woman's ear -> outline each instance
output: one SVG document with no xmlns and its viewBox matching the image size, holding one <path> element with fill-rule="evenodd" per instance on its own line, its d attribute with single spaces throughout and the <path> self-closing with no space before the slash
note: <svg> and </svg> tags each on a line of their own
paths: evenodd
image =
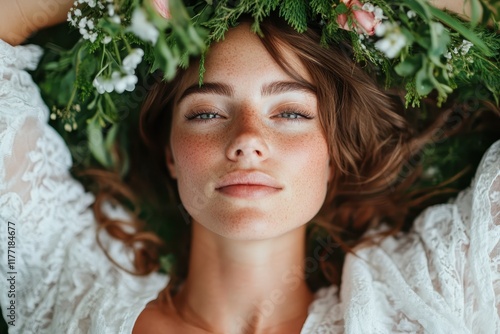
<svg viewBox="0 0 500 334">
<path fill-rule="evenodd" d="M 176 173 L 175 163 L 172 151 L 169 145 L 168 145 L 165 150 L 165 157 L 167 168 L 171 177 L 174 179 L 176 179 L 177 178 Z"/>
</svg>

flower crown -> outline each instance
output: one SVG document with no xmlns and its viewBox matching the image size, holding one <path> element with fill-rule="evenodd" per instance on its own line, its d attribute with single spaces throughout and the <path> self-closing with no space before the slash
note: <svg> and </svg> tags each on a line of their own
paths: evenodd
<svg viewBox="0 0 500 334">
<path fill-rule="evenodd" d="M 330 43 L 349 42 L 352 46 L 355 60 L 375 72 L 386 87 L 405 87 L 407 105 L 418 105 L 421 99 L 435 91 L 438 105 L 444 102 L 452 92 L 457 91 L 462 98 L 473 95 L 478 87 L 483 87 L 481 98 L 499 103 L 500 83 L 498 62 L 500 43 L 495 33 L 483 27 L 486 22 L 494 22 L 495 28 L 494 6 L 480 0 L 469 0 L 472 10 L 470 22 L 464 23 L 455 17 L 431 6 L 424 0 L 369 1 L 351 0 L 201 0 L 195 1 L 160 0 L 76 0 L 68 15 L 68 21 L 81 35 L 71 50 L 59 52 L 57 58 L 46 58 L 42 68 L 45 73 L 40 85 L 45 98 L 52 106 L 51 119 L 60 119 L 68 133 L 83 125 L 87 126 L 88 146 L 94 158 L 105 167 L 113 166 L 113 159 L 107 149 L 116 138 L 119 124 L 133 108 L 139 108 L 143 84 L 139 84 L 139 78 L 144 78 L 150 73 L 161 70 L 166 80 L 172 79 L 179 67 L 186 68 L 191 57 L 201 56 L 200 83 L 203 75 L 203 57 L 210 43 L 221 40 L 228 29 L 236 24 L 243 14 L 253 17 L 252 31 L 261 34 L 259 23 L 273 12 L 284 18 L 297 32 L 304 32 L 311 23 L 322 28 L 321 42 L 326 46 Z"/>
</svg>

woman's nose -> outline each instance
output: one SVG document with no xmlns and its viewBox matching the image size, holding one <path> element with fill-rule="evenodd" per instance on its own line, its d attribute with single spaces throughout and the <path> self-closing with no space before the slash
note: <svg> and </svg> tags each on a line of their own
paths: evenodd
<svg viewBox="0 0 500 334">
<path fill-rule="evenodd" d="M 269 148 L 264 135 L 264 124 L 262 124 L 257 120 L 258 116 L 252 115 L 254 116 L 239 117 L 234 120 L 233 130 L 231 129 L 230 141 L 226 152 L 227 158 L 233 161 L 245 162 L 249 163 L 262 161 L 267 159 L 269 155 Z"/>
</svg>

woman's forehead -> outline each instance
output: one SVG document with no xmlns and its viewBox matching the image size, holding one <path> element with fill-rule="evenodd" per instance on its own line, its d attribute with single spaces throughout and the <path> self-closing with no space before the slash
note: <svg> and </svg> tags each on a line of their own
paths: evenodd
<svg viewBox="0 0 500 334">
<path fill-rule="evenodd" d="M 244 22 L 238 26 L 229 30 L 226 35 L 224 40 L 211 45 L 204 62 L 205 70 L 203 77 L 204 81 L 210 82 L 217 81 L 223 81 L 256 76 L 266 77 L 269 81 L 284 80 L 288 80 L 292 79 L 275 60 L 266 48 L 259 37 L 250 30 L 250 24 Z M 280 54 L 290 66 L 305 80 L 310 81 L 310 76 L 304 66 L 291 49 L 282 42 L 280 42 L 279 49 Z M 183 81 L 183 86 L 186 87 L 198 82 L 198 66 L 192 66 Z"/>
</svg>

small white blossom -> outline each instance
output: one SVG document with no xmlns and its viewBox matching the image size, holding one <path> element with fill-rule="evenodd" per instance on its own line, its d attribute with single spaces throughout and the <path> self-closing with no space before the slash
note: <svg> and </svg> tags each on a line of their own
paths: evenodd
<svg viewBox="0 0 500 334">
<path fill-rule="evenodd" d="M 449 60 L 452 58 L 451 52 L 448 52 L 444 54 L 444 57 Z"/>
<path fill-rule="evenodd" d="M 111 42 L 112 38 L 110 36 L 106 36 L 102 39 L 102 43 L 105 44 L 107 44 Z"/>
<path fill-rule="evenodd" d="M 438 168 L 434 166 L 430 166 L 423 173 L 426 178 L 430 178 L 435 176 L 439 173 L 439 169 Z"/>
<path fill-rule="evenodd" d="M 407 13 L 407 17 L 410 19 L 414 18 L 415 16 L 416 18 L 416 12 L 412 11 L 414 10 L 409 10 Z"/>
<path fill-rule="evenodd" d="M 116 14 L 115 13 L 114 5 L 110 4 L 109 3 L 107 7 L 108 11 L 108 14 L 111 18 L 112 17 Z"/>
<path fill-rule="evenodd" d="M 159 33 L 156 27 L 147 20 L 146 14 L 144 10 L 140 8 L 136 8 L 132 15 L 132 25 L 126 30 L 132 32 L 141 39 L 145 41 L 150 41 L 154 45 L 158 39 Z"/>
<path fill-rule="evenodd" d="M 460 53 L 463 55 L 467 54 L 472 46 L 474 44 L 467 40 L 463 40 L 462 43 L 459 48 L 460 49 Z"/>
<path fill-rule="evenodd" d="M 70 132 L 72 131 L 72 127 L 71 125 L 66 123 L 64 126 L 65 131 Z"/>
<path fill-rule="evenodd" d="M 79 25 L 79 28 L 83 28 L 85 27 L 87 22 L 87 19 L 88 18 L 84 17 L 79 21 L 78 27 Z"/>
<path fill-rule="evenodd" d="M 98 36 L 99 35 L 95 32 L 91 34 L 90 34 L 89 39 L 93 44 L 96 40 Z"/>
<path fill-rule="evenodd" d="M 94 28 L 94 23 L 91 19 L 87 21 L 87 27 L 91 30 L 95 29 Z"/>
<path fill-rule="evenodd" d="M 406 45 L 406 39 L 404 35 L 398 29 L 394 29 L 386 34 L 384 38 L 380 40 L 375 43 L 375 48 L 384 53 L 387 57 L 391 59 L 396 57 L 400 52 L 402 48 Z"/>
<path fill-rule="evenodd" d="M 77 16 L 81 16 L 82 14 L 81 10 L 77 8 L 74 12 L 74 15 Z"/>
<path fill-rule="evenodd" d="M 53 120 L 57 119 L 56 118 L 56 114 L 55 113 L 51 113 L 50 115 L 50 119 Z"/>
<path fill-rule="evenodd" d="M 375 9 L 374 5 L 370 3 L 366 3 L 362 6 L 362 10 L 369 12 L 373 12 Z"/>
<path fill-rule="evenodd" d="M 114 16 L 109 18 L 110 21 L 114 23 L 119 24 L 121 23 L 121 20 L 119 16 L 117 15 Z"/>
<path fill-rule="evenodd" d="M 113 91 L 113 84 L 111 80 L 109 79 L 105 79 L 99 76 L 100 77 L 96 77 L 93 81 L 93 86 L 95 87 L 99 94 L 104 94 L 105 92 L 110 93 Z"/>
<path fill-rule="evenodd" d="M 123 78 L 124 82 L 125 80 L 126 86 L 125 90 L 131 92 L 129 91 L 133 91 L 135 88 L 135 86 L 138 81 L 138 80 L 137 76 L 133 75 L 128 75 L 124 77 Z"/>
<path fill-rule="evenodd" d="M 125 57 L 122 62 L 122 67 L 125 73 L 129 74 L 133 74 L 137 66 L 142 60 L 143 54 L 144 56 L 144 52 L 141 48 L 136 48 L 131 51 L 130 54 Z"/>
<path fill-rule="evenodd" d="M 388 29 L 388 24 L 382 22 L 376 26 L 375 29 L 375 34 L 380 37 L 384 36 L 386 32 Z"/>
<path fill-rule="evenodd" d="M 118 71 L 113 71 L 111 78 L 96 77 L 93 81 L 93 85 L 96 89 L 99 94 L 110 93 L 114 91 L 120 94 L 126 91 L 133 91 L 138 80 L 137 76 L 133 74 L 128 74 L 124 75 Z"/>
<path fill-rule="evenodd" d="M 374 15 L 375 19 L 380 21 L 387 18 L 384 14 L 382 9 L 379 7 L 375 7 L 374 10 Z"/>
</svg>

